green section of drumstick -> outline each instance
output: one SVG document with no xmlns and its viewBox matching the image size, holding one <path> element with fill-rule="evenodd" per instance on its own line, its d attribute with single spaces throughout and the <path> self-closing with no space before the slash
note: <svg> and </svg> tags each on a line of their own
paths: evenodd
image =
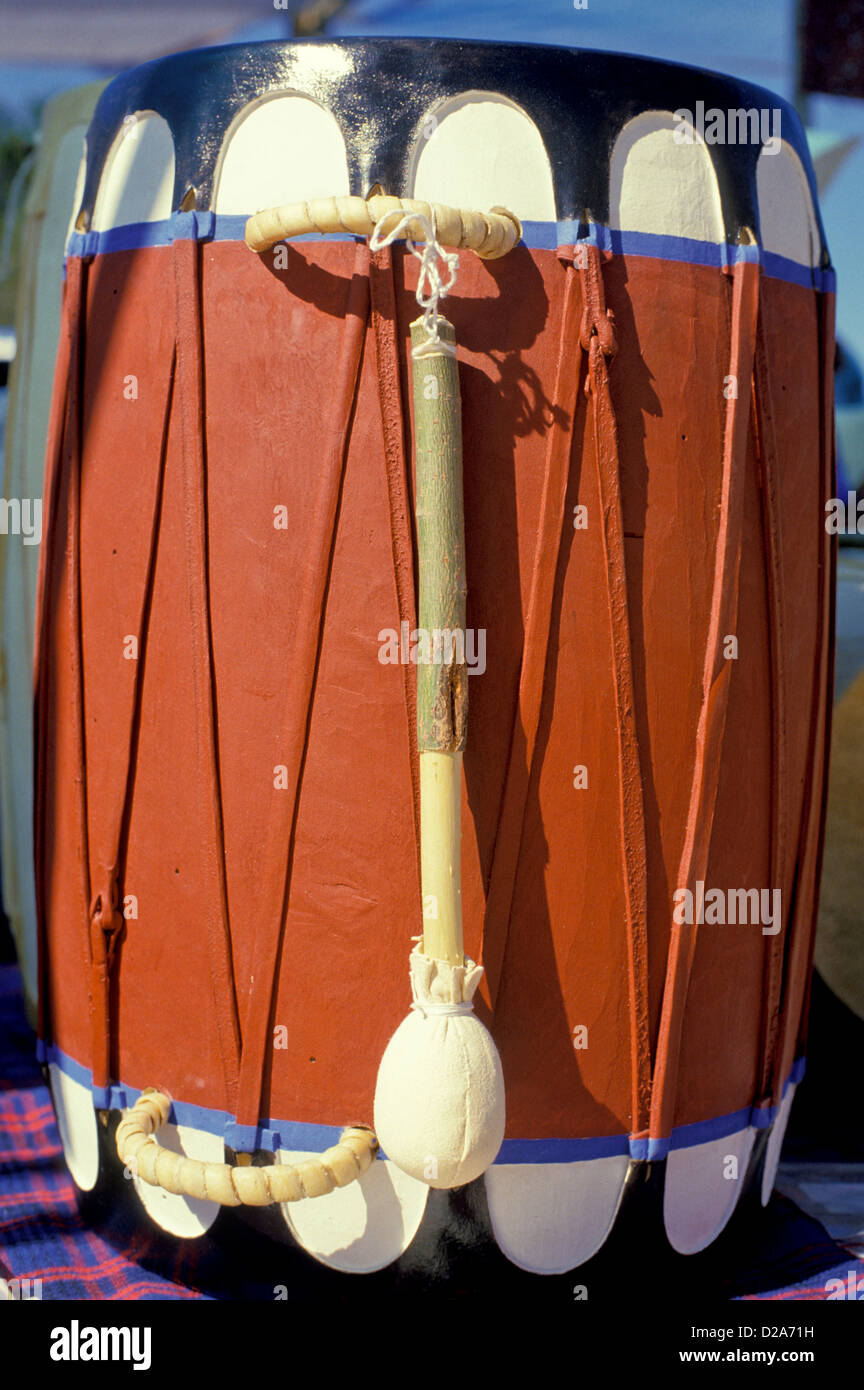
<svg viewBox="0 0 864 1390">
<path fill-rule="evenodd" d="M 466 589 L 460 392 L 456 354 L 430 345 L 429 351 L 413 358 L 413 384 L 419 585 L 418 612 L 420 640 L 418 670 L 418 744 L 421 751 L 458 752 L 465 747 L 468 695 L 464 645 Z M 438 333 L 443 344 L 456 348 L 453 326 L 445 319 L 438 318 Z M 426 344 L 427 335 L 421 318 L 410 326 L 413 348 Z"/>
<path fill-rule="evenodd" d="M 461 819 L 462 751 L 465 745 L 467 712 L 467 672 L 464 647 L 466 588 L 460 397 L 454 331 L 449 321 L 438 319 L 438 332 L 442 347 L 429 343 L 422 319 L 411 325 L 412 346 L 423 350 L 412 358 L 413 373 L 419 586 L 418 735 L 420 770 L 421 873 L 423 898 L 423 951 L 427 956 L 460 965 L 464 962 L 461 902 Z"/>
</svg>

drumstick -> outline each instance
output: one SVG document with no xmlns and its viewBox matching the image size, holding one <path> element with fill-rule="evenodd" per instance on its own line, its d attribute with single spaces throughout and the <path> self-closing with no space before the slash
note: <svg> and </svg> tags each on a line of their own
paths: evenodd
<svg viewBox="0 0 864 1390">
<path fill-rule="evenodd" d="M 466 583 L 460 393 L 453 325 L 438 315 L 434 283 L 431 312 L 411 325 L 418 548 L 417 727 L 420 769 L 420 822 L 423 935 L 410 958 L 413 1009 L 389 1042 L 379 1070 L 375 1101 L 375 1129 L 384 1152 L 404 1171 L 433 1187 L 450 1188 L 476 1179 L 494 1160 L 503 1138 L 505 1113 L 503 1075 L 495 1043 L 473 1012 L 472 998 L 483 971 L 463 955 L 461 901 L 461 824 L 462 758 L 467 734 L 468 684 L 465 650 Z"/>
</svg>

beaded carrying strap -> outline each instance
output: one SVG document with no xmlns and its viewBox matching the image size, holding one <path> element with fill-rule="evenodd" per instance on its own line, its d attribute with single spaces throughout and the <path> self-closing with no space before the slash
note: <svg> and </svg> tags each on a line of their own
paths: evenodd
<svg viewBox="0 0 864 1390">
<path fill-rule="evenodd" d="M 159 1089 L 147 1088 L 120 1122 L 116 1135 L 117 1151 L 122 1162 L 138 1177 L 173 1194 L 214 1201 L 227 1206 L 262 1206 L 324 1195 L 359 1178 L 367 1171 L 379 1147 L 373 1131 L 358 1125 L 345 1128 L 338 1144 L 316 1157 L 297 1164 L 257 1166 L 195 1160 L 162 1147 L 154 1136 L 168 1121 L 172 1103 L 170 1097 Z"/>
<path fill-rule="evenodd" d="M 424 237 L 423 220 L 434 223 L 440 244 L 447 247 L 473 250 L 483 259 L 496 259 L 508 253 L 521 240 L 522 230 L 519 219 L 505 208 L 496 207 L 485 213 L 412 199 L 376 194 L 368 199 L 354 196 L 318 199 L 284 205 L 259 212 L 247 220 L 245 240 L 250 249 L 259 253 L 269 250 L 279 241 L 303 235 L 345 233 L 372 237 L 382 218 L 398 213 L 408 219 L 405 234 L 414 241 Z"/>
</svg>

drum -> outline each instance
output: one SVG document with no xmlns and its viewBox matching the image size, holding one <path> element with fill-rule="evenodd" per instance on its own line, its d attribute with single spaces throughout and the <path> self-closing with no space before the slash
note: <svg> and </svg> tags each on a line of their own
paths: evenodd
<svg viewBox="0 0 864 1390">
<path fill-rule="evenodd" d="M 42 483 L 53 371 L 60 326 L 63 251 L 83 186 L 83 145 L 85 132 L 104 83 L 94 83 L 67 91 L 48 102 L 42 117 L 37 155 L 23 212 L 16 320 L 17 353 L 10 376 L 10 404 L 5 443 L 4 498 L 19 506 L 19 533 L 5 529 L 0 534 L 0 592 L 2 596 L 2 714 L 0 718 L 0 799 L 2 806 L 2 879 L 4 908 L 13 930 L 21 967 L 28 1014 L 35 1025 L 38 992 L 35 895 L 33 877 L 33 635 L 41 522 Z"/>
<path fill-rule="evenodd" d="M 484 970 L 474 1002 L 499 1052 L 506 1098 L 504 1141 L 477 1184 L 479 1217 L 515 1266 L 545 1274 L 574 1269 L 602 1246 L 637 1167 L 660 1175 L 667 1240 L 683 1253 L 707 1247 L 757 1177 L 768 1199 L 802 1055 L 823 816 L 831 657 L 831 550 L 823 509 L 832 488 L 833 283 L 803 131 L 792 109 L 765 91 L 679 65 L 563 49 L 407 40 L 234 46 L 160 59 L 111 83 L 88 131 L 86 183 L 67 255 L 38 618 L 36 867 L 41 941 L 40 1032 L 69 1165 L 78 1186 L 98 1194 L 123 1168 L 112 1136 L 124 1109 L 162 1126 L 150 1178 L 131 1166 L 127 1188 L 162 1228 L 186 1237 L 244 1213 L 239 1174 L 265 1166 L 270 1201 L 279 1164 L 337 1168 L 342 1125 L 372 1125 L 379 1062 L 410 1004 L 408 955 L 423 927 L 418 840 L 416 545 L 410 347 L 419 264 L 404 241 L 371 249 L 358 200 L 412 199 L 473 214 L 505 208 L 522 237 L 508 254 L 485 260 L 463 242 L 445 309 L 455 329 L 461 388 L 470 716 L 461 797 L 464 949 Z M 358 1180 L 268 1208 L 283 1234 L 338 1271 L 398 1268 L 454 1201 L 430 1152 L 425 1181 L 381 1151 Z M 251 214 L 302 203 L 309 231 L 260 253 L 243 243 Z"/>
</svg>

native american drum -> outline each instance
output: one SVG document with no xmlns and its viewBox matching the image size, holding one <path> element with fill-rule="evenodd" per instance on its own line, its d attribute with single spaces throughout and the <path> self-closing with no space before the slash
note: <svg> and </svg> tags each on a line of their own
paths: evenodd
<svg viewBox="0 0 864 1390">
<path fill-rule="evenodd" d="M 41 496 L 54 364 L 60 328 L 63 251 L 82 192 L 84 136 L 104 82 L 71 89 L 48 102 L 42 117 L 36 157 L 22 211 L 16 316 L 17 350 L 10 377 L 10 405 L 4 447 L 3 499 L 22 510 L 11 517 L 21 519 L 20 532 L 0 534 L 0 646 L 2 650 L 2 711 L 0 715 L 0 798 L 2 802 L 2 901 L 16 941 L 28 1013 L 35 1022 L 38 995 L 36 911 L 33 875 L 33 635 L 41 525 Z"/>
<path fill-rule="evenodd" d="M 227 47 L 162 59 L 117 79 L 102 96 L 89 132 L 86 185 L 67 253 L 63 327 L 45 488 L 50 504 L 38 613 L 36 866 L 41 938 L 41 1037 L 70 1168 L 80 1188 L 97 1190 L 129 1160 L 129 1186 L 156 1222 L 181 1236 L 204 1232 L 226 1205 L 269 1203 L 285 1234 L 338 1270 L 368 1271 L 398 1260 L 441 1204 L 428 1193 L 481 1177 L 491 1232 L 512 1263 L 543 1274 L 575 1268 L 603 1244 L 638 1163 L 659 1165 L 668 1241 L 685 1253 L 709 1244 L 756 1176 L 767 1199 L 802 1058 L 823 814 L 831 641 L 831 551 L 823 514 L 832 484 L 833 283 L 802 129 L 792 109 L 762 90 L 684 67 L 596 53 L 472 42 L 357 41 Z M 423 743 L 423 588 L 432 551 L 444 585 L 468 583 L 462 651 L 451 646 L 431 743 Z M 420 854 L 434 768 L 442 841 L 460 826 L 464 957 L 430 949 L 437 904 Z M 450 324 L 425 367 L 415 291 L 436 243 L 458 258 L 455 283 L 436 307 Z M 425 550 L 440 506 L 456 549 Z"/>
</svg>

